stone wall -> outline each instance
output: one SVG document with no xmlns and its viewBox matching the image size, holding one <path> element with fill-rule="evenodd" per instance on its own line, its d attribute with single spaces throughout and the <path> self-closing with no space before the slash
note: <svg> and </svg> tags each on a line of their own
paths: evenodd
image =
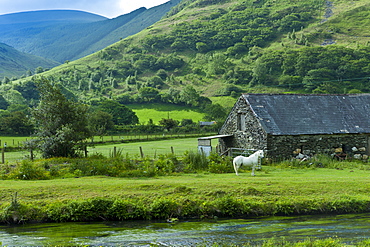
<svg viewBox="0 0 370 247">
<path fill-rule="evenodd" d="M 239 148 L 261 150 L 259 149 L 266 150 L 267 146 L 267 136 L 252 110 L 246 102 L 242 96 L 236 103 L 233 108 L 228 117 L 220 131 L 219 134 L 233 134 L 233 138 L 220 139 L 220 145 L 223 146 L 223 149 L 234 147 L 235 148 Z M 238 116 L 244 118 L 244 126 L 243 130 L 238 129 Z"/>
<path fill-rule="evenodd" d="M 299 153 L 309 156 L 312 156 L 316 154 L 325 154 L 340 158 L 349 158 L 368 159 L 368 142 L 369 136 L 362 134 L 343 134 L 339 135 L 329 134 L 327 135 L 309 135 L 287 136 L 275 136 L 269 135 L 267 148 L 269 157 L 276 159 L 287 159 L 297 157 Z"/>
</svg>

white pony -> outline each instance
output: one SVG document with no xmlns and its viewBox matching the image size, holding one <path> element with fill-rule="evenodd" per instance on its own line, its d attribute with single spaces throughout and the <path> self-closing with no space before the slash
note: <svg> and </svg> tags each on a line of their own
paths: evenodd
<svg viewBox="0 0 370 247">
<path fill-rule="evenodd" d="M 242 165 L 252 167 L 252 171 L 251 175 L 255 177 L 254 170 L 255 172 L 255 168 L 260 168 L 260 158 L 263 158 L 264 156 L 264 152 L 263 150 L 259 150 L 248 157 L 240 156 L 235 157 L 233 160 L 233 166 L 237 176 L 238 174 L 238 170 Z"/>
</svg>

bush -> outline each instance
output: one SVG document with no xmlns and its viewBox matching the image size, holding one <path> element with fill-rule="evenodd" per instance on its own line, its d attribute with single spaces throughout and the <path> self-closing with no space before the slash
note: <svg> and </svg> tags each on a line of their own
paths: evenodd
<svg viewBox="0 0 370 247">
<path fill-rule="evenodd" d="M 208 169 L 208 160 L 205 154 L 206 153 L 200 152 L 187 151 L 184 155 L 183 163 L 185 164 L 185 169 L 184 167 L 185 172 L 192 172 L 199 171 L 203 170 L 203 171 Z"/>
<path fill-rule="evenodd" d="M 55 203 L 49 206 L 47 211 L 47 215 L 49 219 L 56 222 L 79 221 L 86 221 L 105 220 L 108 216 L 108 212 L 111 207 L 113 203 L 112 199 L 95 198 L 84 201 L 73 201 L 65 202 L 67 201 Z"/>
<path fill-rule="evenodd" d="M 160 155 L 158 160 L 154 161 L 154 167 L 157 174 L 158 172 L 158 175 L 166 175 L 174 172 L 175 170 L 175 165 L 173 161 L 174 160 L 169 159 L 164 155 Z"/>
<path fill-rule="evenodd" d="M 214 173 L 233 173 L 234 171 L 232 163 L 232 158 L 228 156 L 220 156 L 216 153 L 214 152 L 213 151 L 209 157 L 209 169 L 208 167 L 209 172 Z"/>
<path fill-rule="evenodd" d="M 156 219 L 167 219 L 173 217 L 178 216 L 178 211 L 179 205 L 174 200 L 170 199 L 159 199 L 154 201 L 151 205 L 149 210 L 152 217 Z"/>
<path fill-rule="evenodd" d="M 15 168 L 11 170 L 7 177 L 11 179 L 32 180 L 40 180 L 49 179 L 51 174 L 47 171 L 45 169 L 41 164 L 33 163 L 32 161 L 28 160 L 24 160 L 20 162 L 22 163 L 17 163 Z"/>
<path fill-rule="evenodd" d="M 24 223 L 30 221 L 42 221 L 46 219 L 46 215 L 43 210 L 39 207 L 34 207 L 36 206 L 20 203 L 19 202 L 17 197 L 17 193 L 15 193 L 10 204 L 3 204 L 0 208 L 0 222 L 2 223 L 13 224 L 17 224 Z"/>
<path fill-rule="evenodd" d="M 145 209 L 140 202 L 136 202 L 128 200 L 123 200 L 117 199 L 119 200 L 115 200 L 113 204 L 109 210 L 108 212 L 110 220 L 121 220 L 136 219 L 134 220 L 141 219 L 146 219 L 147 217 L 147 213 Z"/>
</svg>

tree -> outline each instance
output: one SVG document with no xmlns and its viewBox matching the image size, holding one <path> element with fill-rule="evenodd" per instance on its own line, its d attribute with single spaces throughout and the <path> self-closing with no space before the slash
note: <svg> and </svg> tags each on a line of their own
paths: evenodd
<svg viewBox="0 0 370 247">
<path fill-rule="evenodd" d="M 139 94 L 144 101 L 149 102 L 154 102 L 159 101 L 160 97 L 159 92 L 157 89 L 149 87 L 144 87 L 139 89 Z"/>
<path fill-rule="evenodd" d="M 199 104 L 198 100 L 200 96 L 198 92 L 190 85 L 185 86 L 187 87 L 182 88 L 184 89 L 180 92 L 180 101 L 183 102 L 187 105 L 194 106 L 198 106 Z"/>
<path fill-rule="evenodd" d="M 8 109 L 6 108 L 10 105 L 9 104 L 1 94 L 0 97 L 0 109 L 4 109 L 2 110 Z"/>
<path fill-rule="evenodd" d="M 166 119 L 162 118 L 159 122 L 160 125 L 162 126 L 168 131 L 173 128 L 177 126 L 178 126 L 179 122 L 177 120 L 171 119 Z"/>
<path fill-rule="evenodd" d="M 88 128 L 87 119 L 87 106 L 74 102 L 70 101 L 63 95 L 61 91 L 56 85 L 52 85 L 47 79 L 42 78 L 35 81 L 40 94 L 40 102 L 38 106 L 31 111 L 37 127 L 36 136 L 37 145 L 41 151 L 44 158 L 57 157 L 74 157 L 78 156 L 78 152 L 82 146 L 84 140 L 91 137 L 91 133 Z"/>
<path fill-rule="evenodd" d="M 107 100 L 102 102 L 98 108 L 98 110 L 100 110 L 108 113 L 112 115 L 112 119 L 115 125 L 123 125 L 138 124 L 139 122 L 138 118 L 135 113 L 130 109 L 124 105 L 112 100 Z"/>
<path fill-rule="evenodd" d="M 227 116 L 227 112 L 225 108 L 224 108 L 219 104 L 215 103 L 217 104 L 210 104 L 205 108 L 205 112 L 206 114 L 205 118 L 207 121 L 211 121 L 224 122 Z"/>
<path fill-rule="evenodd" d="M 1 120 L 0 121 L 0 126 L 2 125 L 4 127 L 0 127 L 1 130 L 2 129 L 6 129 L 10 134 L 21 135 L 30 135 L 33 129 L 33 126 L 25 113 L 21 111 L 17 111 L 15 112 L 9 112 L 8 116 L 3 116 Z"/>
<path fill-rule="evenodd" d="M 157 76 L 152 76 L 154 77 L 149 78 L 145 84 L 145 87 L 158 88 L 162 88 L 164 84 L 164 83 L 161 77 Z"/>
<path fill-rule="evenodd" d="M 35 69 L 35 74 L 38 74 L 44 72 L 44 69 L 40 66 Z"/>
<path fill-rule="evenodd" d="M 106 112 L 100 111 L 98 111 L 91 114 L 90 115 L 88 119 L 90 131 L 91 131 L 93 135 L 103 136 L 106 132 L 108 130 L 110 130 L 114 128 L 114 124 L 112 120 L 112 115 Z"/>
<path fill-rule="evenodd" d="M 6 99 L 9 104 L 26 104 L 26 100 L 25 99 L 22 95 L 21 93 L 16 90 L 12 89 L 8 90 L 3 94 L 3 95 L 5 99 Z"/>
</svg>

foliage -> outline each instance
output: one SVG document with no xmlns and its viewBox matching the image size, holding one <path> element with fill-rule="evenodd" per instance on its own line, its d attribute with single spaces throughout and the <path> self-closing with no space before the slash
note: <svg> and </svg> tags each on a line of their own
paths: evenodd
<svg viewBox="0 0 370 247">
<path fill-rule="evenodd" d="M 233 173 L 234 171 L 232 165 L 232 158 L 228 156 L 220 156 L 215 152 L 211 152 L 210 156 L 208 157 L 209 159 L 209 172 L 214 173 Z"/>
<path fill-rule="evenodd" d="M 91 136 L 90 132 L 87 127 L 87 106 L 68 101 L 57 86 L 51 84 L 48 80 L 41 78 L 37 85 L 40 92 L 41 101 L 36 109 L 33 109 L 32 114 L 37 124 L 37 138 L 42 155 L 47 158 L 52 157 L 73 157 L 77 155 L 77 151 L 78 145 Z"/>
<path fill-rule="evenodd" d="M 123 125 L 136 124 L 138 123 L 138 119 L 136 115 L 132 110 L 125 106 L 115 101 L 111 100 L 105 100 L 98 105 L 98 109 L 101 111 L 109 113 L 112 117 L 112 121 L 117 125 Z"/>
<path fill-rule="evenodd" d="M 93 135 L 96 136 L 102 136 L 107 133 L 107 131 L 115 129 L 114 128 L 114 123 L 112 119 L 112 115 L 106 112 L 102 111 L 96 111 L 96 112 L 89 114 L 88 118 L 89 128 Z"/>
<path fill-rule="evenodd" d="M 169 131 L 173 128 L 177 126 L 178 126 L 179 122 L 177 120 L 171 119 L 167 119 L 161 118 L 163 119 L 159 121 L 159 124 L 163 126 L 167 131 Z"/>
<path fill-rule="evenodd" d="M 10 179 L 32 180 L 41 180 L 50 179 L 50 175 L 48 171 L 40 164 L 34 163 L 28 160 L 24 160 L 19 163 L 17 163 L 15 167 L 11 170 L 7 176 Z"/>
<path fill-rule="evenodd" d="M 186 151 L 188 152 L 185 152 L 183 161 L 185 165 L 184 169 L 188 172 L 194 172 L 203 170 L 208 168 L 208 159 L 205 154 L 206 153 L 200 152 Z"/>
<path fill-rule="evenodd" d="M 370 47 L 363 47 L 360 49 L 354 49 L 338 46 L 329 46 L 327 47 L 309 47 L 293 50 L 288 49 L 264 54 L 258 59 L 258 65 L 260 69 L 255 69 L 252 81 L 255 83 L 270 86 L 277 86 L 288 87 L 296 89 L 303 89 L 310 93 L 343 93 L 343 90 L 357 89 L 363 91 L 368 91 L 367 76 L 369 72 L 366 65 L 369 61 L 367 55 L 370 51 Z M 274 71 L 273 74 L 266 71 Z"/>
<path fill-rule="evenodd" d="M 4 133 L 5 134 L 28 135 L 32 133 L 34 128 L 30 120 L 24 111 L 16 111 L 12 112 L 8 110 L 6 111 L 0 112 L 0 132 Z M 14 106 L 16 105 L 11 105 Z"/>
<path fill-rule="evenodd" d="M 9 106 L 9 104 L 1 94 L 0 96 L 0 109 L 4 110 L 8 108 L 7 107 Z"/>
</svg>

